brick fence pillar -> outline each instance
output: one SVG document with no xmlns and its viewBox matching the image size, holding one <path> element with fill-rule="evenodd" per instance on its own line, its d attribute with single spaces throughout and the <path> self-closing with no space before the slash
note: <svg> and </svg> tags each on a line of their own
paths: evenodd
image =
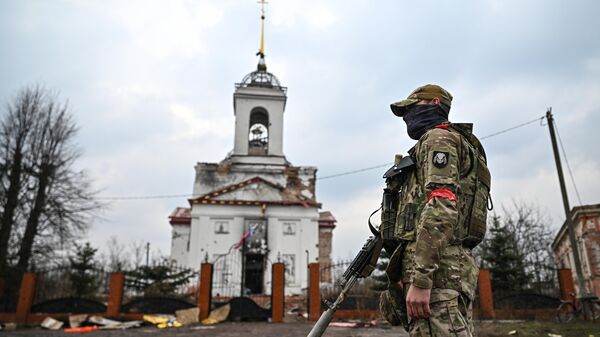
<svg viewBox="0 0 600 337">
<path fill-rule="evenodd" d="M 199 285 L 198 302 L 197 304 L 199 309 L 199 319 L 202 320 L 208 317 L 211 309 L 212 284 L 213 272 L 213 265 L 209 263 L 202 263 L 201 265 Z"/>
<path fill-rule="evenodd" d="M 564 300 L 569 301 L 573 300 L 573 296 L 571 294 L 575 292 L 574 284 L 571 269 L 558 269 L 558 277 L 560 289 L 561 299 Z"/>
<path fill-rule="evenodd" d="M 108 298 L 108 302 L 106 314 L 109 317 L 118 317 L 120 313 L 123 298 L 124 288 L 124 284 L 125 276 L 124 272 L 113 272 L 110 276 L 110 280 Z"/>
<path fill-rule="evenodd" d="M 319 263 L 309 263 L 309 280 L 308 284 L 309 308 L 308 307 L 309 320 L 313 321 L 317 321 L 321 314 L 320 282 L 320 268 Z"/>
<path fill-rule="evenodd" d="M 491 280 L 490 273 L 489 269 L 480 269 L 478 281 L 479 293 L 479 302 L 481 313 L 481 318 L 488 319 L 493 319 L 495 315 L 494 311 L 493 294 L 491 284 Z"/>
<path fill-rule="evenodd" d="M 285 298 L 284 300 L 285 274 L 285 268 L 284 263 L 277 262 L 279 263 L 273 263 L 272 268 L 272 291 L 271 298 L 272 318 L 272 322 L 283 322 L 284 312 L 284 306 Z"/>
<path fill-rule="evenodd" d="M 27 272 L 23 274 L 16 311 L 15 319 L 17 323 L 26 323 L 31 310 L 32 305 L 34 300 L 37 278 L 36 273 L 31 272 Z"/>
</svg>

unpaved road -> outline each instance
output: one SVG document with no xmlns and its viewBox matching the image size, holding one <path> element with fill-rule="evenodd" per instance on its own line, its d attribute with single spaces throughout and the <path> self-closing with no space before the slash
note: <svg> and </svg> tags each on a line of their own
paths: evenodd
<svg viewBox="0 0 600 337">
<path fill-rule="evenodd" d="M 241 323 L 227 322 L 212 326 L 201 326 L 201 325 L 162 330 L 149 326 L 133 329 L 117 331 L 113 330 L 95 331 L 91 332 L 83 337 L 130 337 L 157 336 L 161 337 L 182 336 L 241 337 L 305 337 L 313 326 L 313 322 L 292 322 L 286 323 L 246 322 Z M 475 321 L 476 337 L 506 337 L 510 331 L 517 331 L 519 336 L 536 337 L 546 337 L 550 334 L 560 335 L 564 337 L 600 336 L 600 324 L 596 322 L 588 322 L 578 321 L 566 324 L 562 324 L 550 321 Z M 402 328 L 382 324 L 368 328 L 352 328 L 330 327 L 323 337 L 408 337 Z M 57 337 L 74 337 L 80 334 L 43 330 L 38 327 L 20 329 L 16 331 L 0 331 L 0 337 L 8 336 Z"/>
<path fill-rule="evenodd" d="M 137 337 L 155 335 L 163 337 L 185 336 L 238 337 L 305 337 L 312 327 L 313 323 L 302 322 L 284 323 L 267 323 L 251 322 L 245 323 L 227 322 L 212 326 L 195 326 L 167 329 L 159 329 L 149 326 L 118 331 L 114 330 L 108 331 L 93 331 L 84 336 L 89 337 L 116 337 L 127 336 Z M 330 327 L 323 337 L 395 337 L 408 336 L 402 328 L 384 325 L 365 328 L 352 328 Z M 43 330 L 39 328 L 31 328 L 14 331 L 0 332 L 0 336 L 10 336 L 53 337 L 66 336 L 73 337 L 81 334 Z"/>
</svg>

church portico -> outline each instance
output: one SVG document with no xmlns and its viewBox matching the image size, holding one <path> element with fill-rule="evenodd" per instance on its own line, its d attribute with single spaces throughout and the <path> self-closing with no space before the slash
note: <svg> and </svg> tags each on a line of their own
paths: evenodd
<svg viewBox="0 0 600 337">
<path fill-rule="evenodd" d="M 234 208 L 218 205 L 202 205 L 192 209 L 191 232 L 204 234 L 191 236 L 190 247 L 197 248 L 189 251 L 190 261 L 207 261 L 215 264 L 215 273 L 213 278 L 216 282 L 223 281 L 224 274 L 232 274 L 247 273 L 250 266 L 249 260 L 260 261 L 263 280 L 259 293 L 270 294 L 270 264 L 280 261 L 286 263 L 286 293 L 292 294 L 301 292 L 307 285 L 307 272 L 306 261 L 315 262 L 319 252 L 318 245 L 319 230 L 318 225 L 318 213 L 315 209 L 298 206 L 271 205 L 267 206 L 238 206 Z M 243 281 L 240 276 L 232 275 L 228 281 L 234 285 L 228 290 L 235 295 L 242 294 L 240 285 Z M 240 244 L 240 239 L 252 229 L 252 236 Z M 221 259 L 229 261 L 225 266 L 218 261 Z M 256 293 L 253 289 L 244 293 Z M 197 267 L 198 264 L 192 264 L 188 267 Z M 237 261 L 236 265 L 232 265 L 231 261 Z M 250 278 L 245 277 L 246 285 Z"/>
</svg>

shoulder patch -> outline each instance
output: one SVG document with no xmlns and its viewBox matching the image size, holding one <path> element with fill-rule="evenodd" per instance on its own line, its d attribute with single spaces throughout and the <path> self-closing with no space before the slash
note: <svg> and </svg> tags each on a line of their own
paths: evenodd
<svg viewBox="0 0 600 337">
<path fill-rule="evenodd" d="M 436 151 L 433 152 L 432 161 L 433 165 L 438 168 L 445 168 L 448 163 L 448 156 L 449 156 L 448 152 Z"/>
</svg>

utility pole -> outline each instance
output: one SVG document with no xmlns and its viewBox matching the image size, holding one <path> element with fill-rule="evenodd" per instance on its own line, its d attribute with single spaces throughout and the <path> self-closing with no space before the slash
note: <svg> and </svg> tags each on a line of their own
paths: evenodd
<svg viewBox="0 0 600 337">
<path fill-rule="evenodd" d="M 553 150 L 560 186 L 566 218 L 565 222 L 568 230 L 568 234 L 574 261 L 577 279 L 577 282 L 581 298 L 584 299 L 590 295 L 586 289 L 584 279 L 577 241 L 575 235 L 575 229 L 572 221 L 571 210 L 569 203 L 560 157 L 557 144 L 553 116 L 550 108 L 548 108 L 546 114 Z M 590 312 L 591 313 L 588 301 L 584 300 L 582 302 L 584 307 L 585 317 L 590 317 Z"/>
<path fill-rule="evenodd" d="M 149 258 L 150 246 L 150 242 L 147 242 L 146 247 L 146 266 L 149 266 Z"/>
</svg>

